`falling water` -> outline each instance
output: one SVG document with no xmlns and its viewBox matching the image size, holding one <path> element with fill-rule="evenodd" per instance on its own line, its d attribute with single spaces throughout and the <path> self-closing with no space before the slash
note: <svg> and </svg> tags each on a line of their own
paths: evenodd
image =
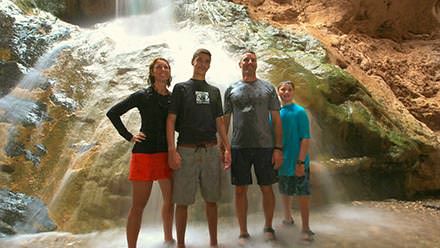
<svg viewBox="0 0 440 248">
<path fill-rule="evenodd" d="M 155 1 L 157 0 L 115 0 L 115 14 L 116 18 L 127 16 L 141 15 L 149 12 L 153 12 L 159 9 L 170 6 L 172 2 L 171 0 Z M 170 15 L 165 17 L 172 17 Z M 164 19 L 165 21 L 170 19 Z"/>
<path fill-rule="evenodd" d="M 95 170 L 123 174 L 128 164 L 130 146 L 120 138 L 104 114 L 109 107 L 133 92 L 145 86 L 148 65 L 153 58 L 160 56 L 170 59 L 173 84 L 190 79 L 193 69 L 190 62 L 193 52 L 200 47 L 208 48 L 213 55 L 210 69 L 207 74 L 207 81 L 224 91 L 229 84 L 240 78 L 240 72 L 237 64 L 239 55 L 227 49 L 219 34 L 208 26 L 198 25 L 185 22 L 175 23 L 171 1 L 128 1 L 116 0 L 118 18 L 111 22 L 99 25 L 96 29 L 84 30 L 72 39 L 66 42 L 73 52 L 73 59 L 92 61 L 84 66 L 85 71 L 93 77 L 91 88 L 86 97 L 81 103 L 81 110 L 74 113 L 78 120 L 60 143 L 62 147 L 58 167 L 67 166 L 59 180 L 52 183 L 56 185 L 50 202 L 50 210 L 64 216 L 62 205 L 68 192 L 80 195 L 74 205 L 79 208 L 73 212 L 84 212 L 87 207 L 96 211 L 98 215 L 110 208 L 116 209 L 127 202 L 117 201 L 103 206 L 99 205 L 99 199 L 109 199 L 103 197 L 105 191 L 109 191 L 110 185 L 101 185 L 107 177 L 114 179 L 108 174 L 92 174 Z M 311 226 L 318 235 L 314 247 L 352 247 L 366 241 L 371 242 L 371 247 L 376 247 L 381 244 L 391 247 L 397 244 L 380 233 L 387 233 L 388 237 L 400 232 L 411 235 L 418 228 L 406 225 L 405 215 L 390 211 L 372 210 L 367 207 L 336 205 L 311 212 Z M 275 219 L 275 225 L 279 239 L 276 244 L 264 244 L 261 231 L 263 218 L 261 213 L 260 200 L 250 202 L 253 213 L 249 215 L 249 228 L 253 238 L 252 247 L 290 247 L 297 242 L 299 230 L 299 215 L 295 213 L 297 225 L 290 229 L 281 226 L 279 213 Z M 75 236 L 59 233 L 37 236 L 36 239 L 54 239 L 53 243 L 60 242 L 60 235 L 65 243 L 58 247 L 121 247 L 125 245 L 124 229 L 112 229 L 107 231 Z M 158 226 L 159 219 L 160 195 L 156 186 L 145 211 L 145 221 L 139 243 L 151 247 L 161 247 L 162 234 Z M 236 247 L 238 229 L 234 217 L 222 215 L 219 221 L 219 241 L 229 247 Z M 205 247 L 208 239 L 206 223 L 194 221 L 191 215 L 187 235 L 188 243 L 193 247 Z M 314 161 L 312 165 L 322 169 L 320 189 L 327 189 L 330 193 L 339 190 L 331 187 L 332 183 L 330 174 L 324 170 L 324 165 Z M 82 185 L 82 192 L 67 191 L 70 187 L 75 189 L 75 179 L 83 170 L 91 174 L 87 185 Z M 137 112 L 131 111 L 124 116 L 123 120 L 131 131 L 135 132 L 139 125 L 139 117 Z M 27 237 L 20 236 L 3 243 L 7 245 L 26 244 Z M 111 186 L 117 189 L 128 183 L 124 175 L 124 182 L 117 181 Z M 260 75 L 264 73 L 265 65 L 263 61 L 259 65 Z M 0 109 L 14 100 L 0 101 Z M 406 235 L 407 242 L 417 242 L 410 235 Z M 429 228 L 434 230 L 436 223 L 428 223 Z M 33 105 L 21 103 L 28 109 L 32 109 Z M 32 89 L 32 83 L 24 89 Z M 312 198 L 319 195 L 313 191 Z M 119 170 L 110 170 L 114 166 Z M 373 240 L 366 236 L 375 236 Z M 433 237 L 431 245 L 436 241 Z M 421 219 L 415 216 L 414 220 Z"/>
<path fill-rule="evenodd" d="M 20 82 L 17 87 L 30 90 L 35 88 L 39 86 L 47 81 L 43 74 L 43 71 L 48 68 L 54 64 L 59 54 L 65 49 L 69 47 L 68 45 L 62 42 L 57 45 L 41 57 L 40 57 L 35 65 L 23 78 Z"/>
<path fill-rule="evenodd" d="M 41 113 L 40 106 L 32 100 L 30 91 L 36 88 L 48 83 L 48 79 L 43 75 L 43 71 L 53 65 L 61 52 L 69 46 L 64 43 L 60 43 L 48 51 L 46 54 L 39 58 L 34 67 L 30 69 L 11 92 L 7 95 L 0 98 L 0 111 L 4 111 L 3 115 L 6 120 L 14 123 L 18 122 L 31 123 L 38 126 L 47 116 L 43 113 Z"/>
<path fill-rule="evenodd" d="M 177 30 L 172 23 L 173 8 L 170 1 L 151 1 L 149 5 L 154 7 L 148 14 L 128 16 L 117 19 L 112 22 L 103 24 L 96 30 L 85 31 L 83 36 L 71 41 L 71 47 L 83 46 L 83 39 L 87 41 L 89 46 L 102 43 L 102 39 L 112 41 L 98 48 L 103 51 L 96 54 L 106 53 L 105 63 L 95 63 L 86 67 L 87 71 L 96 76 L 93 89 L 88 94 L 88 100 L 83 103 L 81 114 L 85 118 L 92 118 L 103 113 L 97 113 L 97 106 L 102 106 L 103 99 L 112 98 L 114 105 L 116 99 L 123 98 L 137 89 L 123 90 L 108 89 L 108 81 L 113 79 L 108 77 L 113 73 L 107 68 L 128 68 L 127 71 L 136 70 L 147 73 L 148 63 L 156 56 L 161 56 L 170 60 L 172 69 L 173 84 L 190 79 L 192 72 L 192 67 L 190 61 L 193 52 L 200 47 L 208 48 L 213 55 L 210 69 L 207 75 L 207 81 L 217 86 L 224 91 L 229 83 L 240 77 L 237 63 L 225 49 L 221 41 L 216 40 L 215 33 L 202 27 L 188 27 Z M 71 179 L 83 169 L 84 161 L 88 161 L 90 153 L 76 153 L 68 152 L 70 145 L 77 140 L 78 136 L 66 137 L 64 143 L 65 148 L 60 160 L 68 162 L 67 169 L 59 183 L 50 201 L 49 208 L 54 210 L 58 208 L 66 187 L 71 183 Z M 104 115 L 93 132 L 88 131 L 87 124 L 79 123 L 73 129 L 72 134 L 81 133 L 82 141 L 86 144 L 93 144 L 102 137 L 103 132 L 108 133 L 110 123 Z M 153 218 L 157 223 L 159 219 L 159 213 L 153 210 L 159 208 L 161 198 L 158 189 L 155 185 L 145 212 L 151 213 L 144 217 L 148 223 Z M 128 76 L 128 72 L 115 79 L 140 88 L 145 87 L 145 79 L 136 77 L 139 75 Z M 139 124 L 139 119 L 136 112 L 129 112 L 124 117 L 129 128 Z M 159 53 L 154 53 L 151 57 L 138 59 L 135 55 L 143 51 L 149 51 L 150 47 L 157 49 Z M 113 139 L 120 139 L 111 126 L 110 128 Z M 117 5 L 121 6 L 121 0 Z M 109 107 L 108 103 L 105 108 Z"/>
</svg>

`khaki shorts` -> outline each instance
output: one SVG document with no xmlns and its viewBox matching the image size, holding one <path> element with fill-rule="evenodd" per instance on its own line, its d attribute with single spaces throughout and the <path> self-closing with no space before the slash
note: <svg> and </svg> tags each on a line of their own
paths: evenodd
<svg viewBox="0 0 440 248">
<path fill-rule="evenodd" d="M 182 159 L 181 168 L 173 172 L 173 203 L 180 205 L 189 205 L 194 204 L 198 186 L 200 186 L 202 196 L 206 202 L 218 202 L 221 197 L 221 191 L 220 187 L 221 177 L 221 166 L 219 150 L 217 146 L 214 146 L 206 148 L 202 147 L 196 148 L 183 147 L 179 146 L 177 150 Z"/>
</svg>

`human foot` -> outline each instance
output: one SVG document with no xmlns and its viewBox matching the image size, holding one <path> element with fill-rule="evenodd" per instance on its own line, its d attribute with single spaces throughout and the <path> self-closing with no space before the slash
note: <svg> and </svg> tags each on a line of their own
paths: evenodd
<svg viewBox="0 0 440 248">
<path fill-rule="evenodd" d="M 275 232 L 273 228 L 271 227 L 265 227 L 263 230 L 264 233 L 264 237 L 266 241 L 271 241 L 275 240 Z"/>
<path fill-rule="evenodd" d="M 171 240 L 165 240 L 164 243 L 164 247 L 174 247 L 174 246 L 176 242 L 174 239 L 169 239 Z"/>
<path fill-rule="evenodd" d="M 246 246 L 249 241 L 250 237 L 251 236 L 247 233 L 243 233 L 245 234 L 240 234 L 239 236 L 239 240 L 238 242 L 240 246 Z"/>
<path fill-rule="evenodd" d="M 303 231 L 301 232 L 300 241 L 302 243 L 309 243 L 313 241 L 313 235 L 315 235 L 315 233 L 310 230 L 305 230 L 307 231 Z"/>
<path fill-rule="evenodd" d="M 291 226 L 295 225 L 295 223 L 293 219 L 284 219 L 282 222 L 283 225 L 286 226 Z"/>
</svg>

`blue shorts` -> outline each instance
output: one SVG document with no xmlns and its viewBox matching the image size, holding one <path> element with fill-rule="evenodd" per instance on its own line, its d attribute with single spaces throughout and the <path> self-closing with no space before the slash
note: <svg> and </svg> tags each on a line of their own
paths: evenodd
<svg viewBox="0 0 440 248">
<path fill-rule="evenodd" d="M 272 185 L 278 181 L 277 172 L 272 164 L 272 160 L 273 148 L 232 148 L 231 151 L 232 160 L 231 171 L 231 184 L 238 186 L 242 186 L 252 184 L 252 177 L 251 170 L 252 164 L 254 167 L 254 171 L 259 185 Z"/>
<path fill-rule="evenodd" d="M 299 177 L 295 176 L 279 176 L 279 185 L 278 183 L 280 193 L 285 195 L 294 196 L 306 196 L 310 195 L 310 187 L 309 183 L 310 175 L 310 171 L 306 169 L 305 176 L 304 176 Z"/>
</svg>

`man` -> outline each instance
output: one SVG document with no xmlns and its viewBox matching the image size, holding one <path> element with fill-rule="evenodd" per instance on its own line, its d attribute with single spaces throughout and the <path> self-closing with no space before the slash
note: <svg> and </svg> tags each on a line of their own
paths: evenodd
<svg viewBox="0 0 440 248">
<path fill-rule="evenodd" d="M 229 168 L 231 161 L 230 148 L 223 119 L 223 112 L 220 92 L 218 88 L 208 84 L 205 80 L 206 73 L 210 67 L 211 55 L 207 49 L 198 49 L 194 54 L 191 62 L 193 66 L 193 75 L 190 80 L 175 85 L 173 90 L 167 123 L 168 161 L 169 165 L 174 171 L 173 180 L 173 201 L 176 205 L 176 221 L 177 243 L 179 248 L 185 247 L 185 233 L 187 221 L 187 206 L 194 203 L 198 185 L 200 185 L 202 195 L 205 201 L 211 247 L 217 247 L 217 203 L 220 199 L 220 190 L 221 166 L 219 150 L 217 146 L 216 134 L 218 131 L 222 146 L 226 148 L 223 155 L 225 169 Z M 179 134 L 176 150 L 174 135 L 175 129 Z"/>
<path fill-rule="evenodd" d="M 244 245 L 250 237 L 247 228 L 247 212 L 248 206 L 247 195 L 248 185 L 252 184 L 251 167 L 253 166 L 262 195 L 265 223 L 263 231 L 266 240 L 273 240 L 275 235 L 272 225 L 275 203 L 275 199 L 272 186 L 277 180 L 276 170 L 281 166 L 283 157 L 282 150 L 282 129 L 279 112 L 280 103 L 273 85 L 256 77 L 257 60 L 255 52 L 247 51 L 242 54 L 239 64 L 242 71 L 242 80 L 231 85 L 225 92 L 225 124 L 228 131 L 231 115 L 233 115 L 233 131 L 231 145 L 232 158 L 231 175 L 232 184 L 235 185 L 235 195 L 236 213 L 240 228 L 239 243 Z M 272 118 L 273 130 L 271 125 L 270 116 Z"/>
</svg>

